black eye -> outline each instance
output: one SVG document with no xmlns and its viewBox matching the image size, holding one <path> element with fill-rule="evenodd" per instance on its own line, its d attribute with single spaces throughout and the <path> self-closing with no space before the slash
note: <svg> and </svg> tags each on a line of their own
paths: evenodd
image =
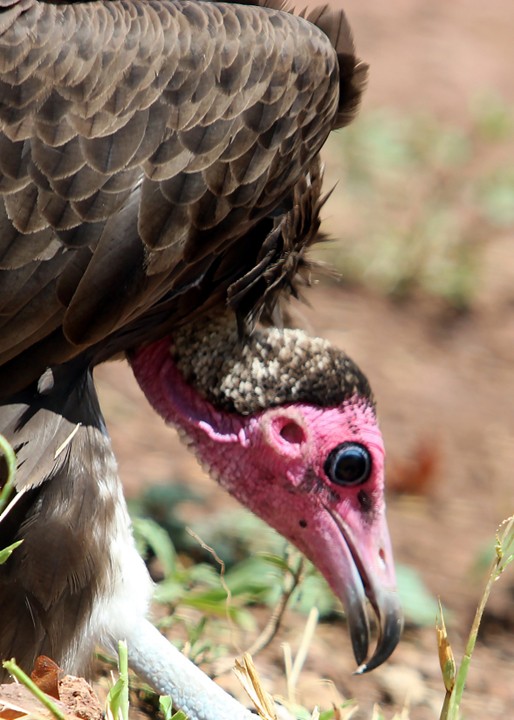
<svg viewBox="0 0 514 720">
<path fill-rule="evenodd" d="M 371 458 L 367 449 L 362 445 L 350 442 L 344 442 L 331 451 L 326 461 L 324 468 L 327 475 L 334 483 L 347 486 L 357 485 L 363 483 L 369 478 L 371 471 Z"/>
</svg>

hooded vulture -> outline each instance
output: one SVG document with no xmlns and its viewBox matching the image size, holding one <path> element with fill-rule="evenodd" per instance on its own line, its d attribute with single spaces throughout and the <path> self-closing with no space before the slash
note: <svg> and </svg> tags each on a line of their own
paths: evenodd
<svg viewBox="0 0 514 720">
<path fill-rule="evenodd" d="M 273 1 L 258 6 L 188 0 L 0 0 L 0 430 L 17 452 L 17 471 L 13 493 L 0 517 L 0 549 L 22 538 L 23 542 L 0 568 L 0 658 L 14 657 L 28 671 L 40 653 L 54 658 L 67 672 L 84 672 L 97 643 L 111 650 L 126 638 L 131 668 L 195 720 L 247 718 L 250 714 L 191 664 L 145 619 L 153 585 L 135 549 L 115 459 L 92 380 L 95 366 L 116 357 L 126 357 L 152 406 L 174 427 L 217 483 L 303 551 L 316 565 L 345 606 L 358 671 L 375 668 L 389 656 L 398 642 L 402 626 L 384 503 L 384 451 L 369 383 L 353 361 L 323 340 L 281 326 L 281 302 L 295 292 L 308 266 L 304 253 L 317 236 L 322 198 L 319 152 L 330 131 L 348 123 L 356 113 L 368 70 L 356 57 L 345 14 L 326 7 L 296 16 Z M 368 598 L 380 630 L 376 648 L 369 654 Z"/>
</svg>

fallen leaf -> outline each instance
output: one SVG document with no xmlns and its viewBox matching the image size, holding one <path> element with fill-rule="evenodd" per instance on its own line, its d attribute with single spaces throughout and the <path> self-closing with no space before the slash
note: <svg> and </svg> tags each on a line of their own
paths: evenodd
<svg viewBox="0 0 514 720">
<path fill-rule="evenodd" d="M 36 658 L 33 669 L 31 674 L 31 678 L 36 685 L 44 692 L 54 698 L 60 699 L 58 682 L 60 677 L 64 674 L 60 667 L 51 659 L 45 655 L 41 655 Z"/>
</svg>

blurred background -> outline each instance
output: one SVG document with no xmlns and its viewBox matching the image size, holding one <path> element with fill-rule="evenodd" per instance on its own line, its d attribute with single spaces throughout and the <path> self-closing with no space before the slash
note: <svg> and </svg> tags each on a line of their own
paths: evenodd
<svg viewBox="0 0 514 720">
<path fill-rule="evenodd" d="M 342 279 L 323 278 L 307 295 L 310 306 L 295 304 L 296 323 L 344 348 L 366 372 L 375 391 L 388 454 L 389 520 L 408 620 L 403 642 L 390 661 L 368 677 L 356 678 L 344 620 L 321 582 L 307 570 L 307 581 L 295 596 L 276 639 L 254 659 L 268 690 L 290 696 L 309 709 L 352 698 L 359 705 L 352 718 L 438 718 L 444 694 L 438 663 L 434 622 L 440 596 L 454 650 L 459 661 L 493 554 L 497 525 L 514 511 L 514 5 L 511 0 L 398 0 L 380 3 L 369 0 L 346 0 L 343 4 L 354 31 L 359 55 L 371 65 L 369 86 L 359 118 L 351 127 L 332 135 L 325 148 L 326 189 L 336 186 L 324 211 L 324 229 L 333 240 L 317 250 L 317 258 L 336 267 Z M 165 608 L 176 611 L 172 634 L 186 642 L 192 655 L 211 670 L 220 655 L 244 651 L 266 624 L 294 558 L 285 557 L 282 543 L 241 511 L 202 472 L 144 400 L 125 364 L 113 363 L 97 370 L 102 400 L 127 493 L 140 520 L 135 524 L 140 544 L 147 553 L 157 579 L 165 578 L 158 595 Z M 514 717 L 514 574 L 512 566 L 495 586 L 483 621 L 462 710 L 467 720 Z M 285 687 L 283 642 L 296 654 L 306 622 L 306 612 L 312 601 L 319 605 L 321 618 L 297 683 Z M 229 616 L 216 562 L 184 529 L 187 524 L 225 560 L 233 591 Z M 220 681 L 237 693 L 237 683 L 227 674 Z M 259 549 L 274 556 L 258 560 Z M 171 532 L 172 546 L 161 528 Z"/>
</svg>

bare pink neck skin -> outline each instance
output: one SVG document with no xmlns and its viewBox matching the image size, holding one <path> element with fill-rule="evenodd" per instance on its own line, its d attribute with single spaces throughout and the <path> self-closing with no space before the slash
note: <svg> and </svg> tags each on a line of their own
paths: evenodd
<svg viewBox="0 0 514 720">
<path fill-rule="evenodd" d="M 185 431 L 193 442 L 203 440 L 206 436 L 218 443 L 230 443 L 245 442 L 237 416 L 218 411 L 183 380 L 182 375 L 173 362 L 170 353 L 170 339 L 168 338 L 141 349 L 130 361 L 136 378 L 152 405 L 167 423 Z"/>
</svg>

